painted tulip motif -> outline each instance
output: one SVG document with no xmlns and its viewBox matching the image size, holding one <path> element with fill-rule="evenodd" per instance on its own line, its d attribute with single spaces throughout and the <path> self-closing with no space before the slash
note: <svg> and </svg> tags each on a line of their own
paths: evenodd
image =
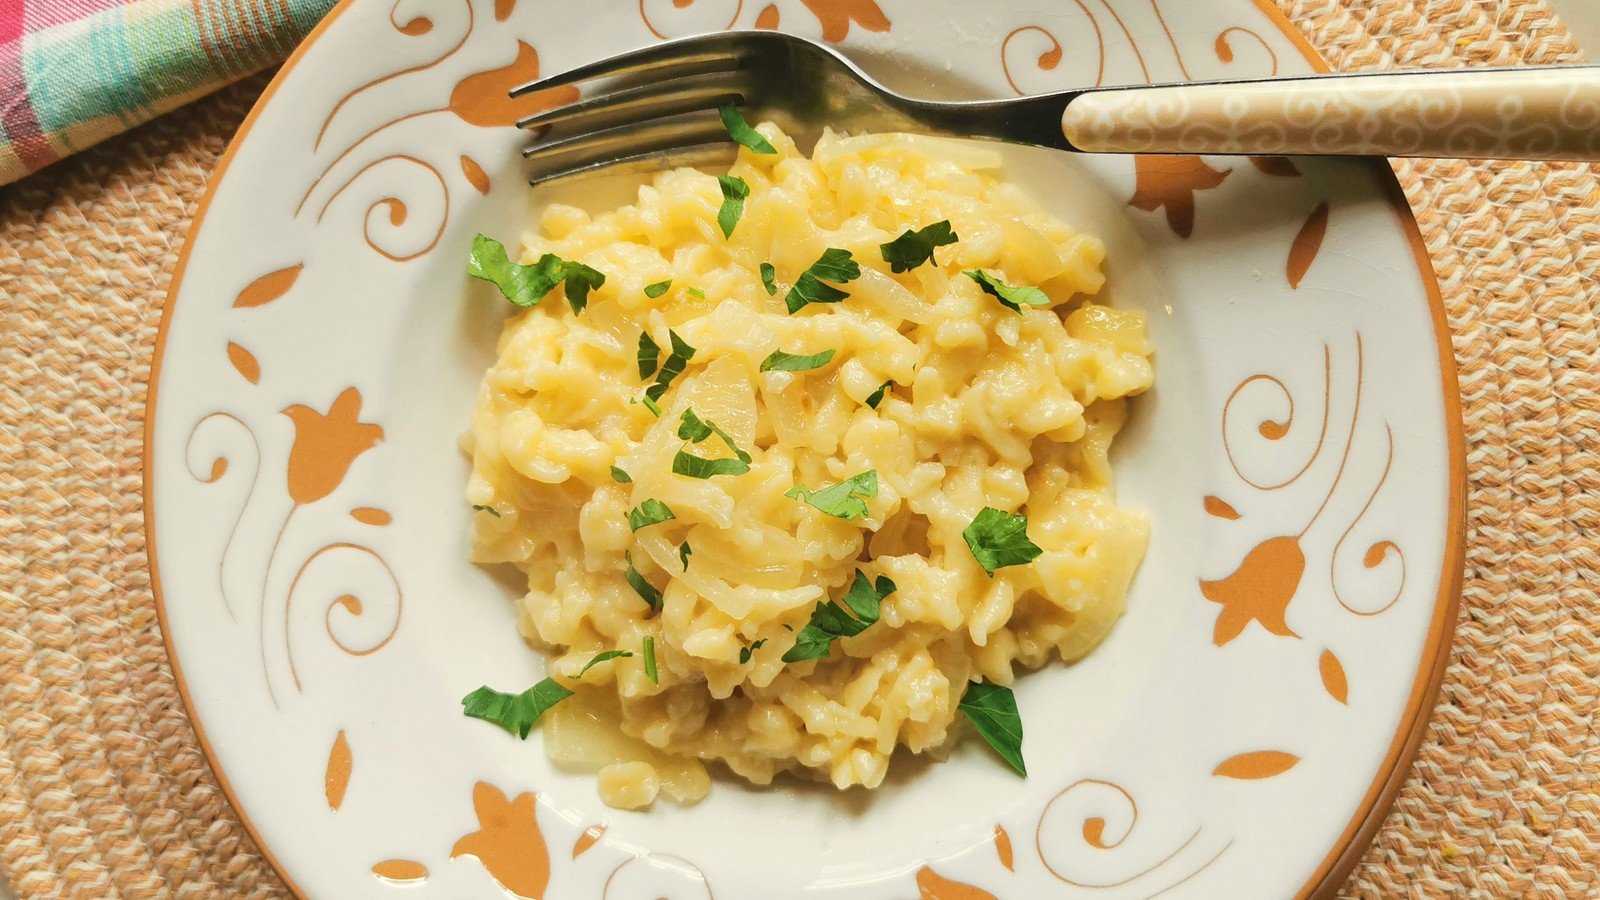
<svg viewBox="0 0 1600 900">
<path fill-rule="evenodd" d="M 1193 231 L 1195 212 L 1195 192 L 1218 187 L 1228 176 L 1231 171 L 1214 169 L 1197 156 L 1146 154 L 1135 157 L 1135 192 L 1128 204 L 1149 213 L 1164 208 L 1169 228 L 1180 237 L 1188 238 Z"/>
<path fill-rule="evenodd" d="M 804 4 L 818 19 L 822 26 L 824 40 L 831 42 L 843 41 L 847 36 L 852 25 L 857 25 L 870 32 L 888 32 L 891 26 L 890 21 L 875 0 L 801 0 Z"/>
<path fill-rule="evenodd" d="M 1214 644 L 1220 647 L 1237 638 L 1251 621 L 1255 622 L 1272 634 L 1288 637 L 1299 637 L 1286 624 L 1286 611 L 1302 579 L 1307 561 L 1296 536 L 1279 536 L 1264 541 L 1249 552 L 1234 572 L 1220 580 L 1199 582 L 1203 597 L 1222 606 L 1214 630 Z"/>
<path fill-rule="evenodd" d="M 497 788 L 485 782 L 478 782 L 473 789 L 473 802 L 480 829 L 459 839 L 451 850 L 451 859 L 468 855 L 477 858 L 500 885 L 515 896 L 532 900 L 543 897 L 550 878 L 550 863 L 548 851 L 536 817 L 536 795 L 531 792 L 522 793 L 511 801 Z"/>
<path fill-rule="evenodd" d="M 360 421 L 361 395 L 355 387 L 349 387 L 339 395 L 325 414 L 298 403 L 281 411 L 293 422 L 296 434 L 289 456 L 287 474 L 289 494 L 297 506 L 313 503 L 328 496 L 341 484 L 354 461 L 383 438 L 384 432 L 380 425 Z"/>
</svg>

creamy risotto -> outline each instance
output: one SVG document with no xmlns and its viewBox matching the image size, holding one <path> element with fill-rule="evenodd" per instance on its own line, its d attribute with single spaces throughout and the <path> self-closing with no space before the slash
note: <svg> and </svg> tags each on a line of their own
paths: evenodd
<svg viewBox="0 0 1600 900">
<path fill-rule="evenodd" d="M 597 771 L 602 799 L 621 808 L 700 799 L 709 788 L 708 761 L 762 785 L 786 770 L 846 787 L 879 785 L 897 748 L 938 753 L 957 735 L 958 705 L 970 684 L 1010 685 L 1018 672 L 1089 653 L 1116 621 L 1148 538 L 1146 516 L 1115 505 L 1107 450 L 1126 416 L 1126 399 L 1151 387 L 1152 368 L 1142 315 L 1090 302 L 1102 285 L 1103 242 L 1056 221 L 996 174 L 999 156 L 961 144 L 896 135 L 824 136 L 809 159 L 777 128 L 760 127 L 774 153 L 743 151 L 726 179 L 688 169 L 659 174 L 632 205 L 596 216 L 569 206 L 550 206 L 519 254 L 529 268 L 572 262 L 565 286 L 509 320 L 475 406 L 469 438 L 475 562 L 516 564 L 528 577 L 518 627 L 571 697 L 549 708 L 541 726 L 547 751 L 561 763 Z"/>
</svg>

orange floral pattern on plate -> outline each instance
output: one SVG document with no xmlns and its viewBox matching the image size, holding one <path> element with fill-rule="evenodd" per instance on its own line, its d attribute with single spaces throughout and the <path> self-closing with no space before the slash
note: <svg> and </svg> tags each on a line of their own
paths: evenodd
<svg viewBox="0 0 1600 900">
<path fill-rule="evenodd" d="M 533 900 L 543 897 L 550 878 L 550 857 L 536 814 L 537 797 L 533 792 L 522 793 L 511 801 L 496 787 L 480 780 L 473 789 L 473 803 L 480 829 L 464 836 L 456 842 L 450 854 L 452 859 L 464 856 L 476 857 L 502 887 L 518 897 Z"/>
<path fill-rule="evenodd" d="M 1129 201 L 1130 206 L 1149 212 L 1164 208 L 1169 228 L 1180 237 L 1187 238 L 1193 233 L 1195 217 L 1195 192 L 1218 187 L 1232 171 L 1212 169 L 1201 157 L 1154 154 L 1135 156 L 1136 191 Z"/>
<path fill-rule="evenodd" d="M 383 438 L 383 428 L 377 424 L 360 421 L 361 394 L 352 386 L 340 393 L 325 414 L 298 403 L 281 411 L 294 423 L 295 435 L 289 458 L 287 474 L 289 496 L 297 505 L 309 504 L 329 495 L 341 484 L 354 461 Z"/>
</svg>

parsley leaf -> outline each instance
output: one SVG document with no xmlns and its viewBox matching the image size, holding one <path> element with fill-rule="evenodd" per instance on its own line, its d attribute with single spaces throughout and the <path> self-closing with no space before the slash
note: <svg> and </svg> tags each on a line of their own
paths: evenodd
<svg viewBox="0 0 1600 900">
<path fill-rule="evenodd" d="M 697 444 L 716 434 L 736 457 L 731 459 L 713 459 L 697 456 L 680 450 L 674 457 L 672 471 L 677 474 L 700 479 L 707 479 L 719 475 L 740 475 L 749 472 L 752 456 L 738 447 L 729 435 L 714 423 L 701 420 L 692 408 L 684 408 L 677 433 L 681 439 Z"/>
<path fill-rule="evenodd" d="M 800 484 L 786 492 L 785 496 L 801 499 L 826 514 L 847 520 L 864 518 L 869 513 L 864 499 L 875 498 L 878 494 L 878 475 L 875 470 L 868 470 L 834 485 L 813 492 Z"/>
<path fill-rule="evenodd" d="M 696 443 L 701 442 L 713 434 L 717 435 L 737 458 L 746 463 L 752 462 L 752 456 L 738 447 L 729 434 L 713 422 L 701 420 L 692 408 L 685 408 L 680 420 L 680 425 L 677 433 L 680 438 Z"/>
<path fill-rule="evenodd" d="M 739 663 L 742 665 L 748 663 L 752 657 L 754 652 L 766 643 L 767 639 L 763 638 L 756 641 L 746 647 L 742 647 L 739 652 Z"/>
<path fill-rule="evenodd" d="M 651 299 L 657 299 L 666 293 L 671 287 L 673 283 L 673 279 L 668 279 L 663 281 L 650 284 L 643 289 L 644 294 Z"/>
<path fill-rule="evenodd" d="M 865 402 L 868 407 L 872 409 L 876 409 L 884 398 L 889 388 L 895 383 L 891 380 L 885 382 L 876 390 L 866 398 Z"/>
<path fill-rule="evenodd" d="M 501 514 L 493 506 L 485 505 L 473 505 L 471 508 L 475 511 L 485 512 L 496 518 L 500 518 Z"/>
<path fill-rule="evenodd" d="M 618 466 L 612 465 L 610 469 L 611 476 L 616 483 L 623 484 L 632 483 L 632 477 L 625 471 Z"/>
<path fill-rule="evenodd" d="M 521 265 L 511 261 L 503 244 L 481 233 L 474 237 L 469 260 L 469 273 L 472 277 L 494 283 L 506 299 L 519 307 L 530 307 L 538 304 L 542 299 L 561 279 L 561 267 L 559 258 L 548 255 L 532 265 Z"/>
<path fill-rule="evenodd" d="M 760 276 L 764 287 L 769 296 L 775 296 L 777 292 L 777 287 L 775 281 L 776 272 L 775 267 L 770 263 L 764 262 L 760 264 Z"/>
<path fill-rule="evenodd" d="M 655 645 L 653 637 L 648 635 L 643 638 L 642 646 L 644 666 L 646 675 L 652 683 L 659 684 L 657 663 L 655 651 Z"/>
<path fill-rule="evenodd" d="M 759 154 L 776 154 L 777 150 L 772 144 L 751 126 L 747 122 L 737 107 L 730 104 L 719 107 L 719 115 L 732 140 Z"/>
<path fill-rule="evenodd" d="M 503 244 L 480 233 L 474 238 L 469 263 L 469 275 L 496 284 L 505 298 L 517 306 L 526 308 L 536 305 L 559 283 L 565 282 L 565 294 L 575 314 L 582 312 L 587 303 L 589 292 L 602 286 L 607 278 L 604 274 L 584 264 L 565 260 L 553 254 L 544 254 L 533 265 L 521 265 L 511 261 Z"/>
<path fill-rule="evenodd" d="M 657 371 L 659 363 L 660 347 L 647 332 L 641 332 L 638 342 L 637 357 L 637 364 L 641 379 L 649 378 Z"/>
<path fill-rule="evenodd" d="M 631 550 L 624 553 L 627 564 L 625 573 L 626 580 L 653 611 L 658 612 L 662 609 L 662 593 L 647 581 L 635 567 L 631 558 Z"/>
<path fill-rule="evenodd" d="M 677 432 L 678 438 L 697 443 L 709 438 L 714 432 L 712 426 L 703 422 L 691 408 L 685 408 L 680 418 L 680 425 Z"/>
<path fill-rule="evenodd" d="M 978 732 L 1006 763 L 1026 778 L 1027 773 L 1022 755 L 1023 727 L 1013 691 L 1008 687 L 979 681 L 969 684 L 957 708 L 968 717 Z"/>
<path fill-rule="evenodd" d="M 770 371 L 805 371 L 819 368 L 826 365 L 835 356 L 836 350 L 831 349 L 812 355 L 800 355 L 790 354 L 777 349 L 760 364 L 759 370 L 763 372 Z"/>
<path fill-rule="evenodd" d="M 647 498 L 638 506 L 629 511 L 628 518 L 632 532 L 642 528 L 676 518 L 670 507 L 662 501 L 652 498 Z"/>
<path fill-rule="evenodd" d="M 689 559 L 693 552 L 689 543 L 685 541 L 680 544 L 678 550 L 678 554 L 684 571 L 687 571 Z"/>
<path fill-rule="evenodd" d="M 1035 287 L 1021 286 L 1014 286 L 985 271 L 976 270 L 963 272 L 978 284 L 984 292 L 994 297 L 1003 305 L 1020 313 L 1022 305 L 1037 306 L 1048 306 L 1051 299 L 1041 290 Z"/>
<path fill-rule="evenodd" d="M 564 281 L 564 292 L 575 314 L 582 313 L 587 304 L 589 292 L 602 286 L 607 278 L 604 274 L 584 264 L 573 262 L 565 262 Z"/>
<path fill-rule="evenodd" d="M 548 676 L 521 694 L 511 694 L 495 690 L 485 685 L 471 692 L 461 700 L 464 715 L 488 721 L 522 739 L 526 739 L 534 723 L 551 707 L 573 695 L 573 691 Z M 610 650 L 598 653 L 585 664 L 578 674 L 579 679 L 594 665 L 612 659 L 632 657 L 632 651 Z"/>
<path fill-rule="evenodd" d="M 974 557 L 991 577 L 998 568 L 1027 564 L 1040 555 L 1043 551 L 1026 536 L 1027 520 L 1024 515 L 1007 513 L 990 507 L 984 507 L 972 521 L 962 534 Z"/>
<path fill-rule="evenodd" d="M 718 179 L 723 197 L 723 201 L 718 214 L 718 224 L 726 239 L 730 238 L 743 213 L 745 200 L 749 197 L 750 189 L 747 182 L 735 176 L 719 175 Z"/>
<path fill-rule="evenodd" d="M 581 679 L 584 674 L 592 667 L 601 662 L 619 658 L 628 658 L 633 656 L 632 651 L 612 650 L 600 652 L 592 658 L 583 667 L 578 674 L 577 678 Z"/>
<path fill-rule="evenodd" d="M 836 303 L 848 297 L 849 293 L 822 282 L 847 283 L 860 277 L 861 270 L 850 251 L 830 247 L 800 276 L 786 296 L 786 307 L 791 315 L 810 303 Z"/>
<path fill-rule="evenodd" d="M 908 272 L 932 260 L 937 247 L 956 243 L 960 238 L 953 230 L 949 220 L 943 220 L 914 231 L 909 229 L 892 241 L 879 245 L 883 259 L 890 264 L 892 273 Z"/>
<path fill-rule="evenodd" d="M 546 678 L 520 694 L 503 693 L 483 685 L 467 695 L 461 700 L 464 715 L 493 723 L 515 736 L 526 739 L 533 725 L 549 708 L 571 696 L 573 692 L 550 678 Z"/>
<path fill-rule="evenodd" d="M 669 329 L 669 336 L 672 349 L 667 359 L 662 365 L 657 375 L 656 382 L 646 389 L 646 395 L 649 400 L 658 401 L 665 393 L 676 378 L 683 373 L 688 363 L 696 353 L 696 348 L 689 345 L 674 331 Z M 653 411 L 660 415 L 659 409 Z"/>
<path fill-rule="evenodd" d="M 857 635 L 878 621 L 881 601 L 897 589 L 892 580 L 881 576 L 874 583 L 858 568 L 854 580 L 842 601 L 819 603 L 813 612 L 810 623 L 797 636 L 796 643 L 783 657 L 784 662 L 793 662 L 826 658 L 829 654 L 833 639 Z"/>
<path fill-rule="evenodd" d="M 720 475 L 743 475 L 751 469 L 748 461 L 735 458 L 703 458 L 680 450 L 675 456 L 671 470 L 676 474 L 703 480 Z"/>
</svg>

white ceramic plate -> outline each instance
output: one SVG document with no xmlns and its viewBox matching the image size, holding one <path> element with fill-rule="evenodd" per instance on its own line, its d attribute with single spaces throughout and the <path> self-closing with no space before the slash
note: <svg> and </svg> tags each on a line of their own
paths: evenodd
<svg viewBox="0 0 1600 900">
<path fill-rule="evenodd" d="M 512 84 L 669 36 L 728 27 L 777 27 L 834 41 L 908 91 L 1001 95 L 1085 84 L 1306 72 L 1319 64 L 1266 2 L 1126 0 L 612 0 L 563 5 L 529 0 L 344 0 L 284 68 L 236 137 L 200 210 L 169 298 L 152 382 L 145 477 L 152 566 L 173 661 L 217 772 L 265 852 L 297 891 L 311 896 L 734 897 L 1282 896 L 1331 888 L 1364 848 L 1403 775 L 1442 671 L 1460 571 L 1462 448 L 1453 365 L 1433 278 L 1387 168 L 1357 162 L 1103 157 L 1008 151 L 1008 171 L 1063 217 L 1107 237 L 1113 302 L 1146 310 L 1158 355 L 1156 391 L 1139 401 L 1117 457 L 1121 501 L 1151 511 L 1155 534 L 1122 623 L 1088 660 L 1021 679 L 1030 778 L 1017 779 L 969 740 L 943 765 L 901 761 L 881 791 L 844 794 L 791 781 L 764 791 L 722 779 L 700 806 L 623 814 L 600 805 L 590 776 L 555 771 L 540 748 L 460 716 L 459 699 L 478 684 L 531 684 L 542 664 L 515 634 L 512 599 L 521 588 L 467 563 L 466 463 L 455 445 L 506 311 L 465 276 L 466 247 L 479 230 L 511 241 L 530 225 L 535 204 L 519 173 Z M 594 206 L 625 200 L 628 185 L 598 185 L 580 195 Z"/>
</svg>

